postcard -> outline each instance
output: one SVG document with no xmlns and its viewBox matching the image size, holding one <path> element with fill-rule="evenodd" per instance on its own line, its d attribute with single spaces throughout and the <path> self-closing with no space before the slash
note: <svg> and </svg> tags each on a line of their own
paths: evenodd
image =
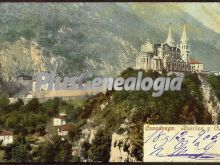
<svg viewBox="0 0 220 165">
<path fill-rule="evenodd" d="M 204 162 L 220 162 L 220 26 L 220 2 L 207 3 L 203 2 L 100 2 L 85 2 L 21 2 L 0 2 L 0 163 L 71 163 L 142 162 L 146 163 L 183 162 L 199 163 Z"/>
</svg>

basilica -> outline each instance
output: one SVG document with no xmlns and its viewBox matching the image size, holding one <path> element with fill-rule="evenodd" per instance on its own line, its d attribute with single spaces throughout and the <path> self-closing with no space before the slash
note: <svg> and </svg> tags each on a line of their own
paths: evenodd
<svg viewBox="0 0 220 165">
<path fill-rule="evenodd" d="M 199 72 L 203 70 L 203 64 L 197 60 L 193 59 L 193 64 L 192 62 L 192 58 L 190 58 L 190 54 L 191 54 L 190 50 L 189 41 L 187 34 L 186 25 L 184 24 L 183 30 L 180 41 L 180 44 L 176 44 L 172 35 L 171 25 L 170 25 L 167 39 L 164 43 L 154 44 L 152 43 L 148 40 L 145 44 L 141 46 L 141 51 L 137 57 L 136 62 L 136 69 L 141 69 L 148 70 L 150 69 L 160 71 L 165 68 L 168 71 L 175 71 L 179 72 L 192 71 L 197 71 Z M 196 65 L 195 63 L 196 60 Z"/>
</svg>

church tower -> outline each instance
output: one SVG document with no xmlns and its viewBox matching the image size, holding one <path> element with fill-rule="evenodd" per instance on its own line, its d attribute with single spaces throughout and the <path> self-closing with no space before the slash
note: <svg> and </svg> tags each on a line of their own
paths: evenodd
<svg viewBox="0 0 220 165">
<path fill-rule="evenodd" d="M 168 35 L 166 43 L 170 46 L 173 47 L 175 46 L 175 42 L 173 37 L 172 34 L 171 23 L 170 23 Z"/>
<path fill-rule="evenodd" d="M 184 24 L 183 30 L 180 43 L 180 51 L 182 58 L 184 61 L 185 62 L 188 64 L 190 60 L 190 49 L 189 44 L 188 40 L 189 42 L 187 35 L 186 25 Z"/>
</svg>

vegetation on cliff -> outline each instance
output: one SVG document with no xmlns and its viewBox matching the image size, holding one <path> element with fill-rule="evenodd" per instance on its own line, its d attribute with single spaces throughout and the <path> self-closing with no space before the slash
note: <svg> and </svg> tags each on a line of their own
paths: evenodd
<svg viewBox="0 0 220 165">
<path fill-rule="evenodd" d="M 220 101 L 220 76 L 211 75 L 207 75 L 209 76 L 206 76 L 206 79 L 209 83 L 213 89 L 215 93 L 215 94 Z"/>
<path fill-rule="evenodd" d="M 110 157 L 110 149 L 112 141 L 112 134 L 115 133 L 122 135 L 126 132 L 129 140 L 129 144 L 122 146 L 119 142 L 120 147 L 124 147 L 124 151 L 128 152 L 131 157 L 134 157 L 141 162 L 143 155 L 143 125 L 148 123 L 151 124 L 207 124 L 211 123 L 211 116 L 205 109 L 203 104 L 201 101 L 203 98 L 200 87 L 201 83 L 197 74 L 191 73 L 186 73 L 183 82 L 181 91 L 165 91 L 161 97 L 152 97 L 152 91 L 108 91 L 104 94 L 100 93 L 95 96 L 91 96 L 84 99 L 76 99 L 72 101 L 65 102 L 56 98 L 40 104 L 37 99 L 33 99 L 24 106 L 22 100 L 18 100 L 15 104 L 9 104 L 6 96 L 2 96 L 0 100 L 0 122 L 2 127 L 13 130 L 17 135 L 26 136 L 35 133 L 43 135 L 48 121 L 59 111 L 65 111 L 68 115 L 68 122 L 72 122 L 75 123 L 75 128 L 69 133 L 68 140 L 73 144 L 79 141 L 83 136 L 83 130 L 86 128 L 98 128 L 92 141 L 84 141 L 81 147 L 81 157 L 71 156 L 69 157 L 67 153 L 58 160 L 52 159 L 53 156 L 44 156 L 48 154 L 47 151 L 54 147 L 54 143 L 49 142 L 39 148 L 36 152 L 38 154 L 43 152 L 44 154 L 33 158 L 30 153 L 30 160 L 41 161 L 57 161 L 61 160 L 74 161 L 79 161 L 83 159 L 89 161 L 96 161 L 107 162 Z M 121 72 L 121 76 L 125 78 L 132 76 L 136 77 L 139 71 L 129 68 Z M 143 77 L 151 77 L 155 79 L 161 75 L 157 72 L 153 71 L 143 72 Z M 162 74 L 163 76 L 167 76 L 165 70 Z M 29 153 L 29 149 L 24 151 Z"/>
<path fill-rule="evenodd" d="M 84 110 L 80 111 L 78 118 L 82 120 L 89 118 L 94 121 L 93 127 L 104 124 L 105 128 L 100 130 L 104 132 L 106 141 L 102 141 L 96 146 L 96 150 L 103 150 L 103 146 L 110 147 L 108 144 L 114 131 L 120 134 L 128 131 L 128 136 L 131 141 L 131 145 L 133 148 L 130 154 L 140 160 L 142 160 L 143 132 L 143 125 L 147 123 L 152 124 L 206 124 L 211 123 L 211 116 L 205 109 L 201 100 L 203 99 L 200 87 L 200 82 L 197 74 L 189 74 L 191 73 L 185 75 L 181 91 L 167 91 L 160 97 L 156 98 L 151 96 L 151 92 L 139 91 L 109 91 L 105 94 L 99 94 L 95 97 L 89 100 L 86 104 Z M 120 74 L 125 78 L 131 76 L 137 77 L 138 71 L 129 68 Z M 91 155 L 92 147 L 84 144 L 83 152 L 89 160 L 93 160 L 94 155 Z M 148 72 L 144 72 L 143 77 L 151 77 L 155 78 L 161 75 L 156 72 L 150 71 Z M 104 161 L 111 155 L 106 154 L 107 158 L 96 155 L 96 161 Z M 124 128 L 120 126 L 124 124 L 128 125 Z M 101 108 L 101 105 L 106 105 L 104 109 Z M 105 148 L 106 151 L 109 151 L 109 148 Z M 109 138 L 106 137 L 108 134 Z"/>
</svg>

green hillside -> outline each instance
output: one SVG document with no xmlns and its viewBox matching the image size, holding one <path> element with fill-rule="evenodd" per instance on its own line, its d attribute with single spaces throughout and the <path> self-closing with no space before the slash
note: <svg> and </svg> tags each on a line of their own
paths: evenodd
<svg viewBox="0 0 220 165">
<path fill-rule="evenodd" d="M 210 114 L 204 107 L 202 91 L 200 87 L 201 83 L 197 74 L 186 74 L 180 91 L 165 91 L 161 97 L 152 97 L 152 91 L 121 91 L 108 91 L 104 94 L 100 93 L 95 96 L 91 96 L 84 99 L 78 99 L 66 101 L 62 101 L 57 98 L 41 103 L 35 98 L 24 105 L 23 101 L 19 100 L 13 104 L 9 104 L 9 101 L 5 95 L 1 95 L 0 100 L 0 112 L 1 116 L 0 121 L 2 129 L 8 129 L 13 131 L 17 140 L 3 150 L 7 153 L 3 156 L 5 161 L 49 162 L 78 161 L 98 161 L 105 162 L 109 161 L 111 156 L 112 144 L 116 147 L 122 147 L 124 151 L 128 153 L 128 157 L 132 157 L 141 162 L 143 155 L 143 124 L 212 124 L 212 119 Z M 66 138 L 68 140 L 67 149 L 62 147 L 67 141 L 61 141 L 55 137 L 47 138 L 57 133 L 55 128 L 53 132 L 45 132 L 45 127 L 48 131 L 49 123 L 53 116 L 60 112 L 67 112 L 67 119 L 68 123 L 74 123 L 75 127 L 68 134 Z M 136 77 L 139 71 L 128 68 L 121 73 L 121 76 L 125 78 L 133 76 Z M 162 75 L 157 72 L 150 71 L 145 73 L 143 70 L 143 77 L 151 77 L 154 79 L 161 76 L 167 76 L 165 72 Z M 25 151 L 21 152 L 19 147 L 24 145 L 19 139 L 19 135 L 23 135 L 26 140 L 25 147 L 29 147 Z M 123 137 L 126 143 L 120 141 L 120 139 L 112 139 L 115 134 Z M 34 138 L 46 138 L 46 142 L 37 142 Z M 35 143 L 38 147 L 30 147 L 30 143 Z M 78 154 L 70 154 L 76 150 Z M 121 143 L 116 144 L 117 140 Z M 92 132 L 94 133 L 91 139 Z M 57 152 L 51 152 L 52 150 Z"/>
<path fill-rule="evenodd" d="M 152 91 L 144 92 L 146 91 L 109 91 L 105 94 L 99 94 L 93 98 L 90 98 L 85 104 L 84 108 L 75 116 L 74 120 L 77 124 L 76 131 L 72 137 L 77 143 L 77 135 L 80 134 L 83 138 L 81 131 L 85 129 L 101 127 L 99 129 L 95 139 L 92 144 L 84 143 L 82 148 L 86 158 L 95 161 L 108 161 L 110 156 L 110 146 L 112 134 L 115 133 L 121 135 L 126 132 L 131 142 L 130 146 L 132 150 L 127 151 L 130 155 L 138 160 L 142 160 L 143 132 L 143 124 L 192 124 L 196 123 L 201 124 L 211 124 L 211 117 L 208 111 L 204 107 L 203 103 L 201 101 L 203 98 L 200 87 L 201 83 L 196 74 L 190 74 L 185 76 L 182 86 L 182 88 L 180 92 L 167 91 L 160 97 L 155 98 L 151 96 Z M 129 68 L 121 73 L 124 78 L 133 76 L 137 76 L 138 71 Z M 155 78 L 161 75 L 158 72 L 144 72 L 143 77 L 151 77 Z M 103 136 L 104 136 L 102 141 L 96 141 Z M 124 123 L 127 127 L 121 127 Z M 105 105 L 104 109 L 100 107 Z M 106 154 L 103 155 L 104 150 Z"/>
</svg>

